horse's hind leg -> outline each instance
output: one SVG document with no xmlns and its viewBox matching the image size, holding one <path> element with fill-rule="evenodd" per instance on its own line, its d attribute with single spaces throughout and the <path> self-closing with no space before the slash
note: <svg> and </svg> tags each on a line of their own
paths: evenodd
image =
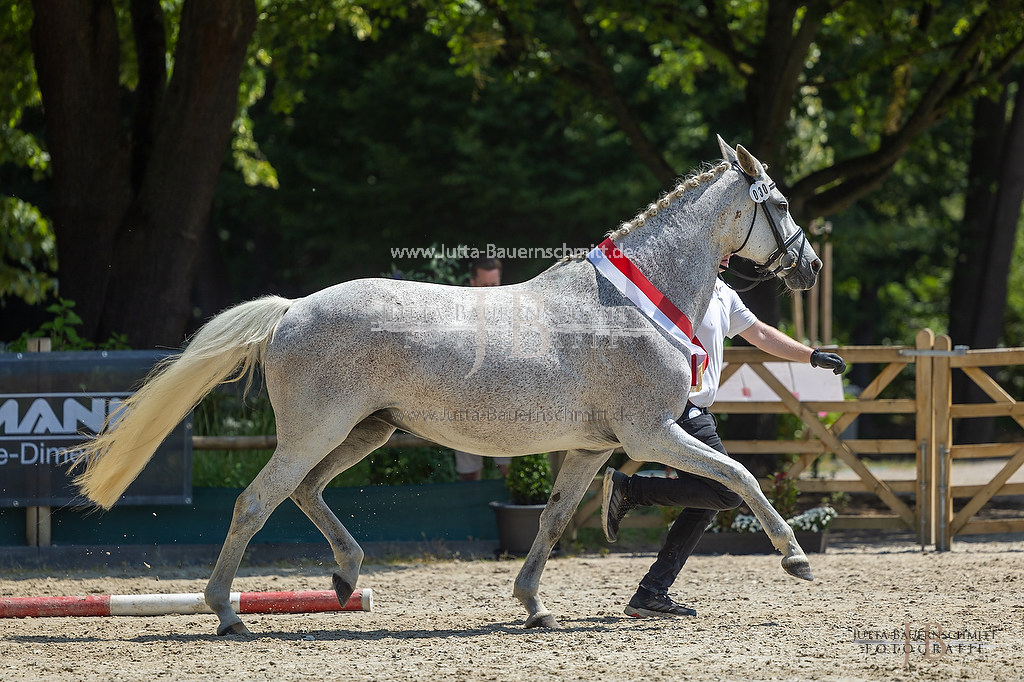
<svg viewBox="0 0 1024 682">
<path fill-rule="evenodd" d="M 356 541 L 324 501 L 322 495 L 327 484 L 337 475 L 362 460 L 366 455 L 385 444 L 396 428 L 376 417 L 369 417 L 358 424 L 351 432 L 347 439 L 312 469 L 290 497 L 326 537 L 332 549 L 338 568 L 333 577 L 333 586 L 343 607 L 355 588 L 364 553 Z"/>
<path fill-rule="evenodd" d="M 220 619 L 217 634 L 250 634 L 230 604 L 230 587 L 248 543 L 263 526 L 275 508 L 296 490 L 309 471 L 347 436 L 344 430 L 337 432 L 343 419 L 329 422 L 329 429 L 318 429 L 310 423 L 305 430 L 292 429 L 289 433 L 302 435 L 282 438 L 282 421 L 279 416 L 278 425 L 279 438 L 278 446 L 270 460 L 256 476 L 253 481 L 237 498 L 230 527 L 205 592 L 206 602 Z"/>
<path fill-rule="evenodd" d="M 515 581 L 513 595 L 521 601 L 528 611 L 528 616 L 525 624 L 527 628 L 539 627 L 556 628 L 560 627 L 553 615 L 545 608 L 538 595 L 540 579 L 550 552 L 561 536 L 575 512 L 584 494 L 600 468 L 611 454 L 611 450 L 601 453 L 570 450 L 566 455 L 553 486 L 550 498 L 540 518 L 539 532 Z"/>
</svg>

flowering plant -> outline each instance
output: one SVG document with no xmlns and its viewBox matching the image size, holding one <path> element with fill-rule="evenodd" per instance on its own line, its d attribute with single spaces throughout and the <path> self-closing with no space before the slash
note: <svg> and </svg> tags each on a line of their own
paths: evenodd
<svg viewBox="0 0 1024 682">
<path fill-rule="evenodd" d="M 832 507 L 827 505 L 813 508 L 787 520 L 787 523 L 795 530 L 820 532 L 827 529 L 833 519 L 838 516 L 838 512 Z"/>
<path fill-rule="evenodd" d="M 787 519 L 787 523 L 796 531 L 806 531 L 821 532 L 827 529 L 832 519 L 838 516 L 838 512 L 831 506 L 826 505 L 813 508 Z M 727 531 L 746 533 L 755 533 L 763 530 L 762 525 L 755 516 L 747 514 L 737 514 L 728 527 Z M 716 527 L 710 530 L 718 530 Z"/>
<path fill-rule="evenodd" d="M 834 506 L 844 506 L 849 498 L 843 493 L 835 494 L 822 500 L 820 505 L 797 514 L 797 499 L 800 494 L 795 482 L 783 472 L 778 472 L 769 477 L 769 484 L 766 494 L 774 507 L 794 530 L 803 531 L 822 532 L 828 528 L 832 520 L 839 515 Z M 750 514 L 742 514 L 735 510 L 729 510 L 718 513 L 706 530 L 713 532 L 757 533 L 764 529 L 756 517 Z"/>
<path fill-rule="evenodd" d="M 759 520 L 755 516 L 747 514 L 737 514 L 727 529 L 734 532 L 754 533 L 762 531 L 763 527 Z"/>
</svg>

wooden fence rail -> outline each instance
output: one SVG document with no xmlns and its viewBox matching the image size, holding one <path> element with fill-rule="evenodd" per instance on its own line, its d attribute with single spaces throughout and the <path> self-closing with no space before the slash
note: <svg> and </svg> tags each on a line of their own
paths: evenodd
<svg viewBox="0 0 1024 682">
<path fill-rule="evenodd" d="M 796 481 L 799 490 L 806 493 L 859 492 L 873 493 L 884 503 L 889 513 L 872 516 L 842 516 L 833 522 L 835 528 L 882 529 L 910 529 L 919 533 L 923 519 L 931 518 L 920 504 L 920 486 L 914 481 L 881 481 L 862 460 L 865 455 L 909 455 L 918 461 L 926 455 L 919 446 L 920 439 L 852 439 L 846 433 L 861 414 L 918 414 L 925 410 L 928 399 L 922 398 L 920 389 L 913 398 L 890 398 L 883 393 L 897 377 L 915 366 L 918 350 L 931 350 L 931 337 L 919 337 L 917 346 L 844 347 L 837 350 L 849 364 L 867 364 L 880 369 L 857 397 L 845 400 L 801 402 L 764 364 L 777 361 L 776 357 L 752 347 L 726 348 L 721 385 L 746 365 L 772 390 L 775 400 L 718 401 L 711 408 L 715 414 L 794 414 L 807 427 L 804 440 L 727 440 L 722 443 L 730 454 L 765 455 L 793 454 L 797 457 L 785 473 Z M 856 474 L 856 480 L 834 480 L 800 477 L 821 456 L 832 453 Z M 600 526 L 599 518 L 592 516 L 601 504 L 594 484 L 590 501 L 582 505 L 573 522 L 572 529 Z M 659 517 L 632 515 L 623 520 L 622 527 L 647 527 L 665 522 Z M 900 496 L 914 496 L 916 504 L 912 508 Z M 622 471 L 630 473 L 640 468 L 631 464 Z M 769 482 L 763 479 L 762 488 L 768 490 Z M 819 415 L 828 415 L 829 424 Z"/>
<path fill-rule="evenodd" d="M 802 492 L 820 494 L 836 492 L 872 493 L 883 503 L 886 513 L 869 516 L 841 516 L 833 522 L 835 528 L 910 530 L 916 534 L 922 546 L 934 544 L 938 550 L 948 550 L 954 535 L 1024 531 L 1024 511 L 1011 518 L 980 520 L 974 518 L 995 496 L 1024 495 L 1024 483 L 1007 483 L 1024 463 L 1024 433 L 1018 441 L 962 445 L 953 443 L 953 420 L 983 417 L 1008 417 L 1024 428 L 1024 401 L 1016 401 L 985 369 L 1024 363 L 1024 348 L 980 350 L 953 348 L 947 335 L 937 336 L 927 329 L 918 333 L 913 346 L 844 347 L 837 349 L 849 365 L 868 365 L 877 371 L 858 396 L 843 400 L 801 402 L 764 364 L 778 359 L 754 348 L 726 348 L 722 384 L 745 365 L 773 391 L 775 400 L 718 402 L 711 409 L 717 414 L 794 414 L 806 427 L 803 440 L 726 440 L 724 444 L 729 453 L 763 455 L 794 454 L 796 459 L 786 472 Z M 849 432 L 860 415 L 902 415 L 913 422 L 914 438 L 862 439 Z M 1005 461 L 996 475 L 983 484 L 952 485 L 953 461 L 974 459 Z M 193 449 L 271 449 L 277 444 L 274 436 L 193 436 Z M 881 480 L 869 467 L 864 457 L 902 455 L 914 458 L 914 480 Z M 951 399 L 952 371 L 961 371 L 993 401 L 985 404 L 953 404 Z M 599 527 L 600 475 L 569 525 L 570 534 L 582 527 Z M 833 454 L 857 476 L 853 480 L 810 478 L 805 472 L 823 455 Z M 434 444 L 411 434 L 395 433 L 384 447 L 411 447 Z M 659 516 L 629 515 L 621 527 L 647 527 L 664 523 Z M 902 386 L 913 386 L 910 397 L 892 397 L 894 381 L 905 374 Z M 633 474 L 643 464 L 629 460 L 620 470 Z M 957 510 L 953 504 L 955 499 L 968 500 Z"/>
<path fill-rule="evenodd" d="M 723 443 L 730 454 L 796 454 L 796 459 L 786 473 L 797 480 L 799 490 L 810 493 L 863 492 L 873 493 L 888 508 L 888 514 L 838 517 L 834 528 L 913 530 L 923 546 L 934 544 L 938 550 L 948 550 L 954 535 L 1024 531 L 1024 511 L 1018 510 L 1002 518 L 981 520 L 974 517 L 996 496 L 1024 495 L 1024 483 L 1007 482 L 1024 464 L 1024 433 L 1011 442 L 959 445 L 952 442 L 954 419 L 1008 417 L 1024 428 L 1024 401 L 1017 401 L 984 369 L 1024 364 L 1024 348 L 973 350 L 952 347 L 949 337 L 923 329 L 916 337 L 914 347 L 844 347 L 837 350 L 851 364 L 869 364 L 879 370 L 857 397 L 840 402 L 801 402 L 763 365 L 773 357 L 752 348 L 726 348 L 722 382 L 746 364 L 770 387 L 778 401 L 718 402 L 711 408 L 718 414 L 767 413 L 796 415 L 807 428 L 807 439 L 783 441 L 730 440 Z M 861 439 L 849 437 L 845 432 L 863 414 L 914 415 L 914 439 Z M 915 460 L 914 480 L 881 480 L 863 460 L 864 456 L 907 455 Z M 998 473 L 982 484 L 953 485 L 953 461 L 973 459 L 999 461 Z M 800 477 L 815 461 L 827 453 L 834 454 L 856 474 L 854 481 Z M 987 404 L 953 404 L 951 396 L 952 372 L 959 369 L 993 400 Z M 886 390 L 903 372 L 913 372 L 913 398 L 886 397 Z M 600 503 L 595 499 L 582 507 L 574 522 L 575 527 L 598 526 L 598 520 L 590 516 Z M 622 527 L 651 525 L 664 522 L 658 518 L 626 517 Z M 968 499 L 958 510 L 955 500 Z M 829 412 L 830 425 L 820 417 Z"/>
</svg>

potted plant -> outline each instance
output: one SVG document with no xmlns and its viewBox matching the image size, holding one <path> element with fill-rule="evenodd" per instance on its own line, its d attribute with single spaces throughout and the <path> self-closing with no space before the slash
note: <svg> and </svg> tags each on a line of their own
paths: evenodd
<svg viewBox="0 0 1024 682">
<path fill-rule="evenodd" d="M 836 507 L 844 507 L 848 497 L 843 493 L 837 493 L 822 499 L 819 505 L 800 512 L 798 502 L 800 494 L 795 482 L 783 472 L 777 472 L 770 477 L 771 485 L 765 494 L 774 507 L 793 529 L 802 548 L 808 553 L 821 553 L 826 551 L 829 525 L 838 514 Z M 717 515 L 698 544 L 695 553 L 704 554 L 768 554 L 776 551 L 757 518 L 749 513 L 741 513 L 735 509 Z"/>
<path fill-rule="evenodd" d="M 500 552 L 511 555 L 525 555 L 531 547 L 539 529 L 539 519 L 551 492 L 552 479 L 550 465 L 546 453 L 541 453 L 512 458 L 505 481 L 511 502 L 491 501 L 490 506 L 496 515 Z"/>
</svg>

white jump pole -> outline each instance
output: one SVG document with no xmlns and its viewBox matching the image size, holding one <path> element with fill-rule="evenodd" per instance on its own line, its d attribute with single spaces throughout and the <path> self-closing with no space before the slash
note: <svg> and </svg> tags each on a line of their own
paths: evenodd
<svg viewBox="0 0 1024 682">
<path fill-rule="evenodd" d="M 0 598 L 0 617 L 132 616 L 213 613 L 200 592 L 176 594 L 109 595 Z M 336 594 L 333 590 L 288 592 L 232 592 L 230 598 L 232 606 L 237 613 L 300 613 L 342 611 L 372 611 L 373 601 L 372 588 L 356 589 L 343 607 L 339 602 Z"/>
</svg>

